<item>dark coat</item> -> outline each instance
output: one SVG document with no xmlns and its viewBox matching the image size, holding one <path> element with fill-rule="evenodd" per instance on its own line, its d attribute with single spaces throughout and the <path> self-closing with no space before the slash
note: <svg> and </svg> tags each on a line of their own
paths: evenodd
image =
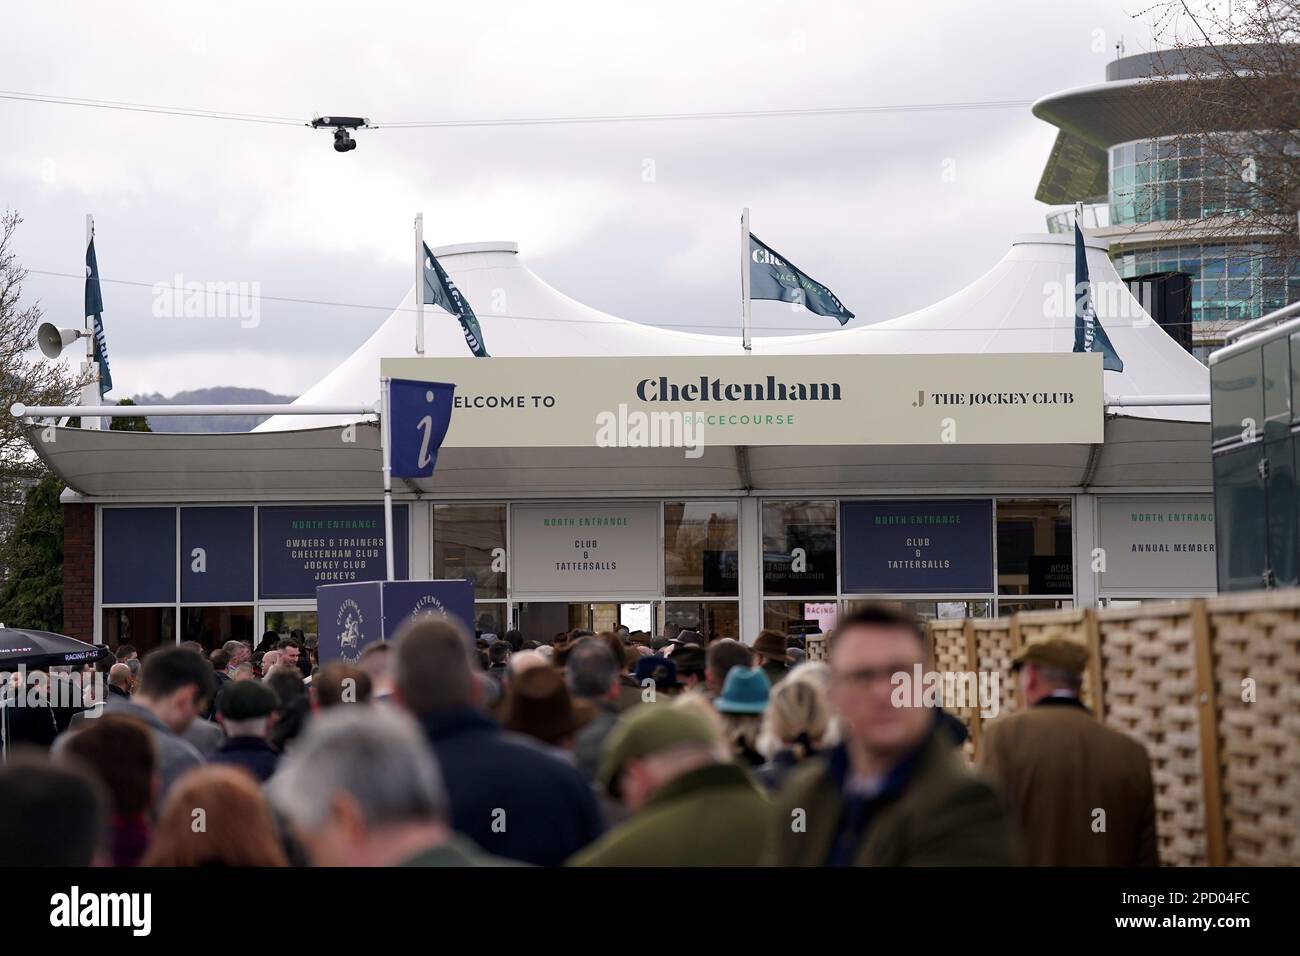
<svg viewBox="0 0 1300 956">
<path fill-rule="evenodd" d="M 630 819 L 569 861 L 574 866 L 754 866 L 761 863 L 770 829 L 770 804 L 744 770 L 732 763 L 708 765 L 685 773 L 662 787 Z"/>
<path fill-rule="evenodd" d="M 513 867 L 525 865 L 515 861 L 493 856 L 483 852 L 475 845 L 462 837 L 455 836 L 450 840 L 437 847 L 425 850 L 399 863 L 403 867 L 430 867 L 439 868 L 456 867 Z"/>
<path fill-rule="evenodd" d="M 221 692 L 228 684 L 232 682 L 232 678 L 223 670 L 216 670 L 214 673 L 216 690 L 213 694 L 210 702 L 208 711 L 205 716 L 209 721 L 215 721 L 217 716 L 216 708 L 217 704 L 217 699 Z"/>
<path fill-rule="evenodd" d="M 509 733 L 478 711 L 466 709 L 423 716 L 420 722 L 437 757 L 451 801 L 453 827 L 490 854 L 542 866 L 556 866 L 601 835 L 602 823 L 594 792 L 576 768 L 521 735 Z"/>
<path fill-rule="evenodd" d="M 772 754 L 771 758 L 753 771 L 756 777 L 769 793 L 779 791 L 793 771 L 807 761 L 816 757 L 816 751 L 804 754 L 799 753 L 794 747 L 784 747 Z"/>
<path fill-rule="evenodd" d="M 577 733 L 574 745 L 574 755 L 575 765 L 587 780 L 593 781 L 597 774 L 605 740 L 616 723 L 620 713 L 616 704 L 606 701 L 597 702 L 597 713 L 590 722 Z"/>
<path fill-rule="evenodd" d="M 996 790 L 967 767 L 947 735 L 934 729 L 919 748 L 890 772 L 881 793 L 872 799 L 845 796 L 843 788 L 849 773 L 847 752 L 843 745 L 795 770 L 776 798 L 775 853 L 769 861 L 779 865 L 820 866 L 833 862 L 847 862 L 859 866 L 940 866 L 1009 865 L 1015 862 L 1015 838 L 1010 814 Z"/>
<path fill-rule="evenodd" d="M 262 737 L 242 736 L 227 739 L 217 751 L 209 757 L 209 763 L 238 766 L 247 770 L 260 782 L 266 781 L 274 772 L 278 763 L 279 756 Z"/>
<path fill-rule="evenodd" d="M 127 698 L 110 695 L 104 702 L 102 713 L 133 718 L 146 726 L 149 730 L 156 749 L 156 770 L 160 779 L 160 792 L 158 798 L 158 805 L 177 778 L 187 771 L 205 764 L 205 758 L 196 748 L 182 737 L 174 733 L 151 711 Z M 75 731 L 80 721 L 93 718 L 86 716 L 90 711 L 78 716 L 70 733 Z M 56 752 L 60 743 L 56 742 Z"/>
<path fill-rule="evenodd" d="M 983 770 L 1005 791 L 1024 837 L 1024 862 L 1033 865 L 1078 866 L 1155 866 L 1159 865 L 1152 770 L 1145 748 L 1129 737 L 1100 723 L 1081 703 L 1071 698 L 1047 698 L 1034 706 L 989 723 L 983 730 L 980 761 Z M 1095 830 L 1098 808 L 1105 811 L 1104 830 Z"/>
</svg>

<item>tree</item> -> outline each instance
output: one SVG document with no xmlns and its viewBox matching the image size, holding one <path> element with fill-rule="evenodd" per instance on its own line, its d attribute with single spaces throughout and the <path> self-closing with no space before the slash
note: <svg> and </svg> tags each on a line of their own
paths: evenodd
<svg viewBox="0 0 1300 956">
<path fill-rule="evenodd" d="M 115 430 L 145 432 L 152 432 L 147 417 L 142 417 L 116 418 L 111 418 L 110 430 Z M 136 402 L 128 398 L 118 400 L 117 406 L 137 406 Z"/>
<path fill-rule="evenodd" d="M 60 498 L 64 485 L 52 475 L 46 475 L 27 491 L 24 505 L 10 533 L 0 548 L 0 557 L 8 571 L 8 578 L 0 588 L 0 622 L 13 627 L 23 627 L 60 632 L 63 624 L 63 511 Z"/>
<path fill-rule="evenodd" d="M 61 364 L 41 359 L 34 351 L 36 330 L 42 315 L 39 304 L 23 305 L 22 284 L 27 275 L 13 252 L 13 237 L 22 218 L 15 212 L 6 210 L 0 217 L 0 530 L 12 528 L 25 505 L 24 490 L 45 475 L 46 470 L 29 445 L 23 423 L 9 414 L 9 407 L 17 401 L 27 405 L 67 405 L 75 399 L 79 385 Z M 0 582 L 8 578 L 7 566 L 0 563 Z M 4 562 L 5 548 L 0 548 L 0 562 Z"/>
<path fill-rule="evenodd" d="M 1157 39 L 1166 49 L 1156 55 L 1148 87 L 1165 129 L 1177 132 L 1159 145 L 1160 154 L 1149 157 L 1150 182 L 1134 182 L 1133 202 L 1139 218 L 1169 223 L 1159 239 L 1180 242 L 1223 243 L 1228 247 L 1229 275 L 1293 276 L 1300 246 L 1296 212 L 1300 211 L 1300 28 L 1300 3 L 1295 0 L 1258 0 L 1246 3 L 1206 2 L 1195 7 L 1186 0 L 1169 0 L 1151 9 Z M 1282 281 L 1265 290 L 1254 311 L 1264 312 L 1294 298 Z M 1180 170 L 1170 183 L 1165 168 Z"/>
</svg>

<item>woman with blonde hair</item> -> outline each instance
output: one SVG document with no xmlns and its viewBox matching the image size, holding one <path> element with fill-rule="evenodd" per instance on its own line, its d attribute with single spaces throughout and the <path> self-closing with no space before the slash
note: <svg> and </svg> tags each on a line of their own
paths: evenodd
<svg viewBox="0 0 1300 956">
<path fill-rule="evenodd" d="M 760 748 L 769 758 L 756 772 L 759 778 L 770 791 L 778 789 L 793 769 L 816 754 L 825 746 L 831 725 L 831 712 L 827 696 L 819 682 L 805 677 L 801 679 L 786 679 L 774 688 L 763 719 L 763 728 L 760 738 Z"/>
<path fill-rule="evenodd" d="M 172 787 L 163 807 L 151 846 L 143 861 L 144 866 L 223 866 L 254 867 L 287 866 L 287 861 L 272 813 L 255 780 L 247 771 L 231 766 L 209 765 L 184 774 Z"/>
<path fill-rule="evenodd" d="M 760 667 L 750 668 L 735 666 L 727 673 L 721 693 L 713 702 L 722 722 L 724 739 L 737 763 L 756 769 L 764 763 L 764 756 L 756 749 L 763 722 L 763 713 L 770 701 L 771 687 L 768 677 Z"/>
</svg>

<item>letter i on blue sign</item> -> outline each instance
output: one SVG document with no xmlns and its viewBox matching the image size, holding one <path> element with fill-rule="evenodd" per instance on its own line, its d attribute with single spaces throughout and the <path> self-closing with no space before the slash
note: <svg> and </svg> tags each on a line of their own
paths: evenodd
<svg viewBox="0 0 1300 956">
<path fill-rule="evenodd" d="M 453 406 L 454 384 L 394 379 L 389 382 L 389 435 L 392 475 L 396 477 L 430 477 L 436 465 L 438 451 L 447 433 Z"/>
</svg>

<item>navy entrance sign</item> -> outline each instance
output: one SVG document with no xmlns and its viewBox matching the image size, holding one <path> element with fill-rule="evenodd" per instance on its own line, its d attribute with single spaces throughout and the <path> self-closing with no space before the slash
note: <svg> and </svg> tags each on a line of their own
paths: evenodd
<svg viewBox="0 0 1300 956">
<path fill-rule="evenodd" d="M 882 594 L 945 593 L 953 594 L 991 593 L 994 587 L 992 506 L 990 501 L 947 499 L 915 500 L 844 501 L 841 506 L 842 588 L 845 593 Z"/>
<path fill-rule="evenodd" d="M 447 618 L 459 623 L 473 635 L 474 595 L 472 582 L 464 578 L 420 581 L 372 582 L 320 586 L 317 590 L 317 612 L 320 663 L 339 660 L 355 663 L 367 645 L 382 640 L 391 640 L 398 628 L 411 617 L 428 615 Z"/>
<path fill-rule="evenodd" d="M 385 513 L 379 505 L 346 505 L 265 506 L 260 509 L 259 590 L 262 600 L 311 598 L 319 585 L 383 580 L 386 574 L 385 557 L 391 551 L 395 556 L 395 576 L 406 577 L 409 573 L 408 550 L 408 508 L 398 505 L 391 533 L 385 530 Z"/>
<path fill-rule="evenodd" d="M 398 379 L 389 381 L 389 422 L 392 477 L 430 477 L 436 465 L 438 450 L 447 434 L 453 405 L 454 385 Z"/>
</svg>

